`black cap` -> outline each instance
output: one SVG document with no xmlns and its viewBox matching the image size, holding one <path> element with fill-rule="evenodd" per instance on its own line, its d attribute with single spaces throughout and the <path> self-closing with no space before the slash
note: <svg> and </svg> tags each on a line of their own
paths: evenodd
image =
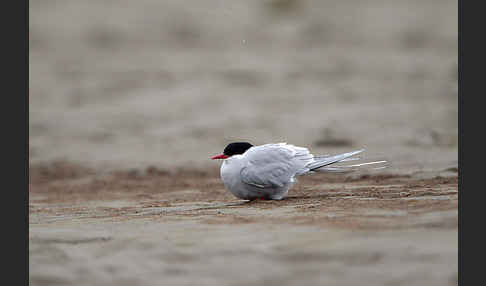
<svg viewBox="0 0 486 286">
<path fill-rule="evenodd" d="M 253 146 L 253 145 L 247 142 L 234 142 L 229 144 L 228 144 L 224 150 L 224 155 L 230 156 L 238 154 L 242 154 L 247 150 Z"/>
</svg>

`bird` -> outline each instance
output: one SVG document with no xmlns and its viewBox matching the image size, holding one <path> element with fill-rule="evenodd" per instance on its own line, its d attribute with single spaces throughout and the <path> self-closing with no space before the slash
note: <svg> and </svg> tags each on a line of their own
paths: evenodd
<svg viewBox="0 0 486 286">
<path fill-rule="evenodd" d="M 256 146 L 248 142 L 232 142 L 225 147 L 223 153 L 212 157 L 213 160 L 223 160 L 220 170 L 220 176 L 226 189 L 230 191 L 235 197 L 245 200 L 280 200 L 285 198 L 292 187 L 297 181 L 297 177 L 321 171 L 328 172 L 349 172 L 357 170 L 361 167 L 380 164 L 376 169 L 386 168 L 387 161 L 379 161 L 343 166 L 330 166 L 336 163 L 358 160 L 355 155 L 362 153 L 364 149 L 336 155 L 325 155 L 315 156 L 306 148 L 284 143 L 272 143 Z"/>
</svg>

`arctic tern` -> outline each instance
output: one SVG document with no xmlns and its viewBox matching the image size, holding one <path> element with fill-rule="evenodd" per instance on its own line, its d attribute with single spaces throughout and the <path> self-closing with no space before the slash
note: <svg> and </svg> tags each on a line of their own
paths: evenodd
<svg viewBox="0 0 486 286">
<path fill-rule="evenodd" d="M 315 156 L 306 148 L 283 143 L 267 144 L 255 146 L 247 142 L 233 142 L 225 147 L 223 154 L 212 157 L 211 159 L 223 159 L 220 171 L 221 178 L 226 188 L 235 196 L 241 199 L 250 200 L 260 199 L 267 200 L 280 200 L 284 198 L 290 189 L 296 182 L 296 177 L 320 171 L 329 172 L 345 172 L 354 171 L 363 166 L 382 164 L 377 169 L 385 167 L 386 161 L 378 161 L 352 165 L 341 166 L 331 165 L 337 163 L 358 160 L 355 156 L 365 150 L 359 150 L 332 156 L 328 155 Z"/>
</svg>

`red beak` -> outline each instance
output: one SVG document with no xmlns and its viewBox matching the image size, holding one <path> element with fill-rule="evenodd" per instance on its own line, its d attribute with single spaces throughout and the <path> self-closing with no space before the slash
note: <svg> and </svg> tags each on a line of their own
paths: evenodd
<svg viewBox="0 0 486 286">
<path fill-rule="evenodd" d="M 225 159 L 229 157 L 229 156 L 222 154 L 220 155 L 218 155 L 211 158 L 211 159 L 215 160 L 216 159 Z"/>
</svg>

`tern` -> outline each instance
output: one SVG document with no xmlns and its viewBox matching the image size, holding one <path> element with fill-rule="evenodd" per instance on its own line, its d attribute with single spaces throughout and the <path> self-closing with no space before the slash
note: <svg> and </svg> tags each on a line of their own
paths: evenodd
<svg viewBox="0 0 486 286">
<path fill-rule="evenodd" d="M 359 164 L 342 166 L 329 166 L 335 163 L 360 160 L 354 156 L 364 151 L 364 149 L 332 156 L 328 155 L 315 156 L 306 148 L 283 143 L 274 143 L 255 146 L 247 142 L 233 142 L 226 146 L 223 153 L 210 159 L 223 159 L 220 171 L 221 178 L 225 187 L 235 196 L 241 199 L 248 200 L 262 199 L 267 200 L 280 200 L 285 198 L 290 189 L 297 181 L 296 177 L 321 171 L 328 172 L 347 172 L 354 171 L 363 166 L 382 164 L 378 169 L 385 168 L 386 161 L 377 161 Z"/>
</svg>

